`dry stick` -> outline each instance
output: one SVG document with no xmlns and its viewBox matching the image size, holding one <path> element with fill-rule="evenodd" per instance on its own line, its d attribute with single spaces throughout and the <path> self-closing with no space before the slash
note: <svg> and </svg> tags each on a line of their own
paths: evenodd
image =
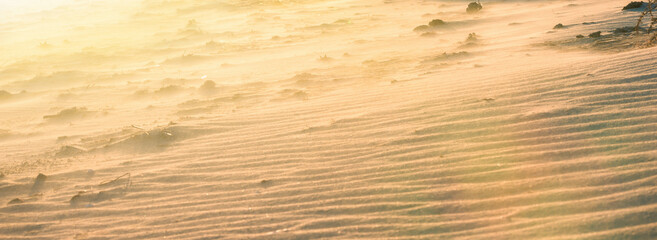
<svg viewBox="0 0 657 240">
<path fill-rule="evenodd" d="M 657 18 L 654 17 L 653 13 L 654 11 L 657 7 L 657 0 L 649 0 L 648 2 L 649 4 L 648 9 L 650 9 L 651 21 L 650 30 L 647 32 L 650 33 L 654 28 L 655 24 L 657 24 Z M 650 44 L 654 43 L 657 37 L 657 33 L 656 33 L 652 35 L 652 36 L 649 40 L 649 44 Z"/>
<path fill-rule="evenodd" d="M 644 17 L 647 15 L 650 8 L 648 5 L 641 14 L 639 18 L 635 27 L 635 31 L 638 33 L 640 26 L 643 21 Z M 649 0 L 648 3 L 649 5 L 652 0 Z"/>
<path fill-rule="evenodd" d="M 647 8 L 648 12 L 649 13 L 651 18 L 651 21 L 648 31 L 649 34 L 653 29 L 653 27 L 655 23 L 655 19 L 653 13 L 653 9 L 654 9 L 653 5 L 653 0 L 649 0 L 648 3 L 649 4 Z"/>
<path fill-rule="evenodd" d="M 649 0 L 646 9 L 642 15 L 646 15 L 646 11 L 649 14 L 651 19 L 649 27 L 647 31 L 649 35 L 654 29 L 655 24 L 657 23 L 657 19 L 655 17 L 653 11 L 654 13 L 655 8 L 657 8 L 657 4 L 656 0 Z M 652 45 L 655 41 L 657 34 L 653 34 L 650 38 L 647 43 L 648 46 Z"/>
<path fill-rule="evenodd" d="M 142 131 L 147 135 L 150 135 L 148 131 L 143 128 L 136 126 L 134 124 L 130 126 L 133 126 L 131 127 L 138 129 Z"/>
<path fill-rule="evenodd" d="M 647 30 L 647 34 L 650 34 L 657 23 L 657 19 L 654 16 L 653 10 L 657 7 L 657 0 L 648 0 L 648 5 L 646 8 L 641 14 L 639 18 L 635 27 L 635 32 L 639 33 L 641 23 L 643 23 L 643 20 L 648 14 L 651 18 L 649 27 Z M 657 33 L 656 33 L 648 40 L 647 45 L 652 45 L 650 44 L 654 43 L 657 38 Z"/>
<path fill-rule="evenodd" d="M 108 185 L 116 182 L 120 179 L 126 176 L 128 176 L 128 182 L 126 184 L 126 188 L 130 185 L 131 181 L 130 182 L 131 177 L 130 173 L 126 173 L 112 180 L 102 182 L 98 185 L 101 186 Z"/>
<path fill-rule="evenodd" d="M 128 177 L 125 185 L 123 189 L 123 194 L 125 194 L 125 193 L 131 185 L 131 175 L 130 173 L 126 173 L 112 180 L 105 181 L 101 182 L 98 186 L 102 186 L 117 182 L 117 181 L 126 176 Z M 77 200 L 81 197 L 84 192 L 79 192 L 79 193 L 72 197 L 69 201 L 72 205 L 78 205 Z M 92 199 L 92 198 L 88 198 L 88 203 L 90 203 L 95 200 Z M 96 197 L 102 193 L 102 191 L 98 193 Z"/>
</svg>

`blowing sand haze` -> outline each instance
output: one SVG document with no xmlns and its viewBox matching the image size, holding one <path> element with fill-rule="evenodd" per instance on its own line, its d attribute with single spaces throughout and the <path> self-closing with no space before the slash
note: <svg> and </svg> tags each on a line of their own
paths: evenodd
<svg viewBox="0 0 657 240">
<path fill-rule="evenodd" d="M 650 16 L 637 23 L 643 12 L 657 5 L 616 0 L 456 1 L 428 0 L 211 0 L 118 0 L 0 1 L 0 194 L 0 239 L 548 239 L 657 239 L 657 49 L 648 44 L 655 37 Z"/>
</svg>

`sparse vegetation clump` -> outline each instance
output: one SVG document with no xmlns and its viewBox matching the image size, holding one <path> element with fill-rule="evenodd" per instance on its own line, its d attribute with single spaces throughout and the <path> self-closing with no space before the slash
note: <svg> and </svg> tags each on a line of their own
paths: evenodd
<svg viewBox="0 0 657 240">
<path fill-rule="evenodd" d="M 185 28 L 187 30 L 200 30 L 199 25 L 198 27 L 198 22 L 194 19 L 192 19 L 188 21 Z"/>
<path fill-rule="evenodd" d="M 467 38 L 466 41 L 467 42 L 475 42 L 479 39 L 476 37 L 478 37 L 476 33 L 470 33 Z"/>
<path fill-rule="evenodd" d="M 471 55 L 469 53 L 465 51 L 461 51 L 459 52 L 455 52 L 451 53 L 445 52 L 433 58 L 428 60 L 429 61 L 441 61 L 456 60 L 465 58 Z"/>
<path fill-rule="evenodd" d="M 478 35 L 475 33 L 469 33 L 467 38 L 466 39 L 461 45 L 460 47 L 463 48 L 473 47 L 478 45 L 479 43 L 479 35 Z"/>
<path fill-rule="evenodd" d="M 325 53 L 324 55 L 319 57 L 319 61 L 326 62 L 327 62 L 334 60 L 330 57 L 328 57 Z"/>
<path fill-rule="evenodd" d="M 625 26 L 627 27 L 616 28 L 613 32 L 615 34 L 622 34 L 634 32 L 636 30 L 638 30 L 634 28 L 636 27 L 629 26 Z M 645 31 L 645 29 L 641 28 L 639 28 L 638 31 Z"/>
<path fill-rule="evenodd" d="M 470 14 L 476 13 L 480 11 L 483 7 L 482 6 L 479 2 L 471 2 L 470 4 L 469 2 L 467 9 L 466 7 L 466 12 Z"/>
</svg>

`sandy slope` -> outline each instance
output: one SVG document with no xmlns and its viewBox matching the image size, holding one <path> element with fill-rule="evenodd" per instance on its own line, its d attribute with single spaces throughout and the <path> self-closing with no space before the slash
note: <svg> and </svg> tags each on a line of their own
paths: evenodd
<svg viewBox="0 0 657 240">
<path fill-rule="evenodd" d="M 79 2 L 39 13 L 25 13 L 0 25 L 0 64 L 0 128 L 0 239 L 318 239 L 648 239 L 657 238 L 657 154 L 657 111 L 654 106 L 657 89 L 654 49 L 627 48 L 637 38 L 610 34 L 615 28 L 632 25 L 637 11 L 622 12 L 623 1 L 516 1 L 484 2 L 486 10 L 476 15 L 464 14 L 465 1 L 207 1 Z M 425 36 L 411 30 L 438 17 L 448 24 Z M 603 30 L 603 38 L 575 40 L 574 36 Z M 476 41 L 465 41 L 472 31 L 478 36 Z M 552 30 L 556 23 L 562 23 L 568 28 Z M 35 180 L 38 173 L 47 178 Z"/>
</svg>

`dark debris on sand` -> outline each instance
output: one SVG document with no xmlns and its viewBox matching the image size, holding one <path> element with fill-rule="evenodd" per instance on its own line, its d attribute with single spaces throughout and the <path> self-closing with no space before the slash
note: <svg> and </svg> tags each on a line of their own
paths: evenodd
<svg viewBox="0 0 657 240">
<path fill-rule="evenodd" d="M 24 203 L 25 202 L 21 199 L 19 198 L 15 198 L 13 199 L 7 203 L 7 205 L 11 205 Z"/>
<path fill-rule="evenodd" d="M 650 37 L 646 29 L 639 27 L 637 30 L 635 26 L 627 26 L 604 32 L 610 34 L 602 34 L 602 31 L 598 31 L 588 34 L 588 37 L 581 34 L 576 35 L 574 39 L 569 39 L 558 41 L 548 41 L 540 45 L 563 48 L 575 48 L 617 52 L 633 49 L 640 46 L 640 42 L 642 42 L 648 37 Z"/>
<path fill-rule="evenodd" d="M 594 32 L 588 35 L 590 38 L 597 38 L 601 37 L 601 31 L 596 31 L 598 32 Z"/>
</svg>

